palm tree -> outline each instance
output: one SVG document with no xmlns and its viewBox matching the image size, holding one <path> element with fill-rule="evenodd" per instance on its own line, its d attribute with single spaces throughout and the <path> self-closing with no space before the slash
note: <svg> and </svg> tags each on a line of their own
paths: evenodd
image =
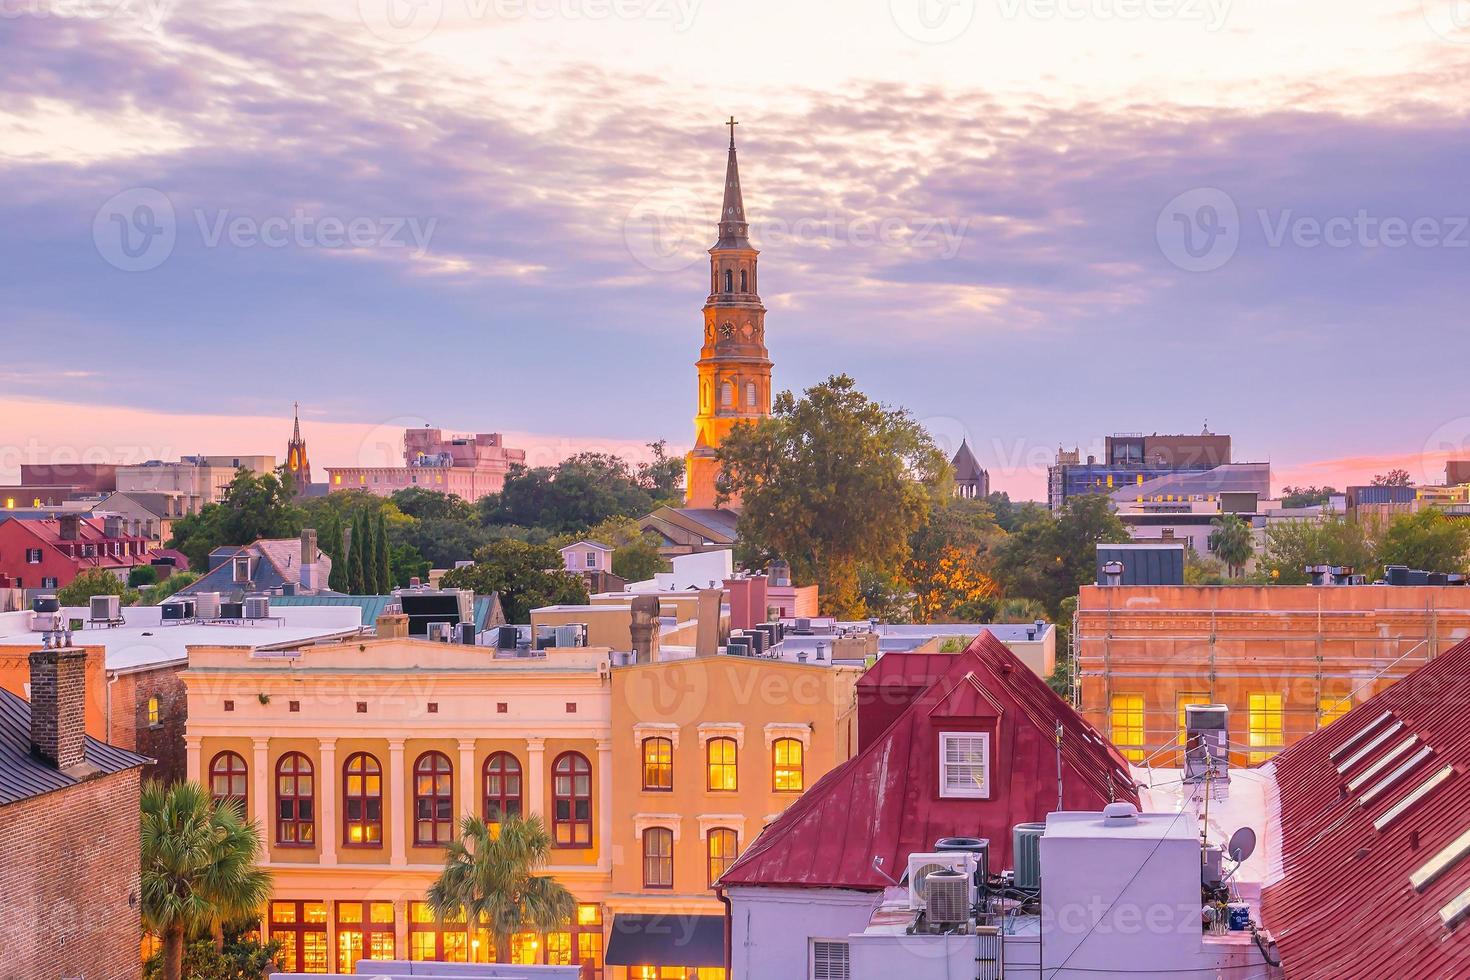
<svg viewBox="0 0 1470 980">
<path fill-rule="evenodd" d="M 212 932 L 217 946 L 221 945 L 224 924 L 256 916 L 273 889 L 270 875 L 255 864 L 262 844 L 257 823 L 245 820 L 235 805 L 216 806 L 204 788 L 197 782 L 183 782 L 168 787 L 150 780 L 141 793 L 141 883 L 143 925 L 164 940 L 164 980 L 181 980 L 186 939 Z"/>
<path fill-rule="evenodd" d="M 1254 542 L 1251 528 L 1235 514 L 1226 514 L 1211 520 L 1212 529 L 1208 541 L 1209 547 L 1226 565 L 1232 577 L 1238 577 L 1244 566 L 1254 554 Z"/>
<path fill-rule="evenodd" d="M 465 816 L 461 823 L 460 838 L 448 844 L 444 869 L 427 894 L 428 904 L 440 918 L 463 914 L 471 930 L 482 922 L 493 937 L 497 962 L 507 962 L 512 936 L 524 931 L 545 932 L 566 927 L 577 907 L 572 893 L 552 877 L 533 874 L 547 864 L 552 840 L 540 816 L 526 818 L 506 817 L 498 826 L 498 832 L 477 816 Z"/>
</svg>

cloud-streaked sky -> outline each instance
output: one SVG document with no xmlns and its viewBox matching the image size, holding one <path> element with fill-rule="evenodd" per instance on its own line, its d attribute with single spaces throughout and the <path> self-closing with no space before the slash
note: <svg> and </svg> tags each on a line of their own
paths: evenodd
<svg viewBox="0 0 1470 980">
<path fill-rule="evenodd" d="M 910 408 L 947 444 L 967 435 L 1001 488 L 1037 497 L 1057 445 L 1092 447 L 1112 431 L 1228 431 L 1239 458 L 1272 460 L 1278 482 L 1349 482 L 1396 464 L 1426 478 L 1470 442 L 1470 406 L 1462 398 L 1470 292 L 1470 17 L 1461 27 L 1453 0 L 805 0 L 342 0 L 318 5 L 155 0 L 0 0 L 0 480 L 38 453 L 282 452 L 295 399 L 316 465 L 357 463 L 365 434 L 424 420 L 453 430 L 514 432 L 535 452 L 690 441 L 694 374 L 729 114 L 734 113 L 778 387 L 801 388 L 843 370 L 878 399 Z"/>
</svg>

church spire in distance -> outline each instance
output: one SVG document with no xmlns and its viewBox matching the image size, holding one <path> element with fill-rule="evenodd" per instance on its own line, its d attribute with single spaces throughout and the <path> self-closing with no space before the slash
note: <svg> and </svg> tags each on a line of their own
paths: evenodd
<svg viewBox="0 0 1470 980">
<path fill-rule="evenodd" d="M 734 134 L 734 127 L 739 124 L 732 115 L 725 124 L 730 130 L 730 136 L 725 184 L 718 228 L 719 238 L 715 248 L 738 247 L 749 247 L 748 226 L 746 222 L 740 183 Z"/>
</svg>

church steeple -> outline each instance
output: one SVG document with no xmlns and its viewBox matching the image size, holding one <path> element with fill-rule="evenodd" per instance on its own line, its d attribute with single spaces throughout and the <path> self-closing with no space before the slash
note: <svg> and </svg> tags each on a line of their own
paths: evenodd
<svg viewBox="0 0 1470 980">
<path fill-rule="evenodd" d="M 294 484 L 294 491 L 297 496 L 305 495 L 311 482 L 311 472 L 306 443 L 301 434 L 299 420 L 299 402 L 293 404 L 293 414 L 294 418 L 293 433 L 288 443 L 285 468 L 292 477 Z"/>
<path fill-rule="evenodd" d="M 717 494 L 718 461 L 715 454 L 724 436 L 736 425 L 770 416 L 771 393 L 770 384 L 771 363 L 764 340 L 764 309 L 758 293 L 758 251 L 751 245 L 743 202 L 734 137 L 735 118 L 725 123 L 731 132 L 716 244 L 710 250 L 710 291 L 704 307 L 704 343 L 697 363 L 699 384 L 694 447 L 686 464 L 686 501 L 689 507 L 714 507 Z"/>
</svg>

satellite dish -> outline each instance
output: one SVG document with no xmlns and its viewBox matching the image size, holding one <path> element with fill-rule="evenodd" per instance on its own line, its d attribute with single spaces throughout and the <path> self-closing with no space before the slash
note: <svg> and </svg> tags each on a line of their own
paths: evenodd
<svg viewBox="0 0 1470 980">
<path fill-rule="evenodd" d="M 1253 829 L 1249 827 L 1242 827 L 1233 834 L 1227 846 L 1227 852 L 1231 859 L 1238 864 L 1249 858 L 1255 850 L 1257 838 Z"/>
</svg>

